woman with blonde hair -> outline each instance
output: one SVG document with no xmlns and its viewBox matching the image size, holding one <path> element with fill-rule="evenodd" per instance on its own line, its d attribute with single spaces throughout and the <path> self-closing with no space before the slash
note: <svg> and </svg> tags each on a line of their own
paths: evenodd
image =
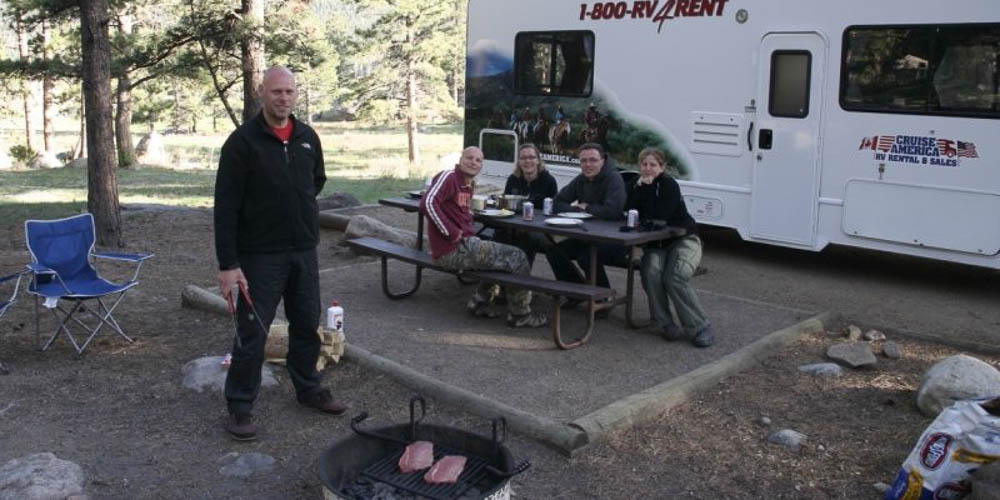
<svg viewBox="0 0 1000 500">
<path fill-rule="evenodd" d="M 661 334 L 666 340 L 673 341 L 686 336 L 696 347 L 708 347 L 714 343 L 714 334 L 690 281 L 701 260 L 702 248 L 695 221 L 688 212 L 678 184 L 667 172 L 667 157 L 663 151 L 655 148 L 645 148 L 638 155 L 640 177 L 628 186 L 626 208 L 638 210 L 640 221 L 653 221 L 686 229 L 686 234 L 680 237 L 652 243 L 645 246 L 640 271 L 643 285 L 649 300 L 651 315 L 661 329 Z M 674 323 L 670 310 L 671 304 L 676 312 L 680 326 Z"/>
<path fill-rule="evenodd" d="M 518 158 L 512 174 L 508 177 L 504 190 L 504 194 L 527 196 L 526 201 L 530 201 L 538 212 L 541 212 L 545 198 L 554 198 L 558 190 L 555 178 L 546 169 L 538 147 L 531 143 L 523 143 L 518 150 Z M 505 231 L 498 231 L 494 239 L 498 241 L 510 243 L 524 250 L 528 257 L 529 263 L 533 264 L 536 253 L 547 246 L 547 241 L 541 233 L 512 233 Z"/>
</svg>

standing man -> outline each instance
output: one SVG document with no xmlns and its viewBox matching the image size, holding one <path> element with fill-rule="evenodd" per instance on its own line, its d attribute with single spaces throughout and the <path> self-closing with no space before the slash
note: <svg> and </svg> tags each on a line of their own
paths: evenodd
<svg viewBox="0 0 1000 500">
<path fill-rule="evenodd" d="M 585 212 L 603 220 L 619 220 L 623 218 L 623 211 L 626 201 L 626 194 L 624 182 L 616 167 L 607 160 L 602 146 L 596 143 L 585 143 L 579 147 L 578 153 L 581 169 L 581 173 L 559 191 L 554 201 L 554 212 Z M 546 249 L 546 256 L 556 278 L 561 281 L 582 282 L 581 274 L 574 266 L 571 260 L 576 259 L 585 270 L 589 269 L 589 243 L 574 239 L 567 239 Z M 605 244 L 597 244 L 596 284 L 602 287 L 611 288 L 603 263 L 624 258 L 625 248 L 619 245 Z M 576 300 L 566 300 L 564 307 L 574 307 L 580 303 Z M 607 314 L 607 310 L 601 309 L 602 316 Z"/>
<path fill-rule="evenodd" d="M 257 438 L 251 412 L 260 387 L 267 333 L 280 300 L 284 299 L 285 313 L 289 323 L 288 371 L 300 405 L 337 416 L 347 410 L 320 386 L 321 377 L 315 368 L 321 343 L 317 333 L 320 311 L 317 247 L 319 239 L 317 195 L 326 182 L 323 156 L 319 138 L 313 129 L 292 115 L 297 93 L 294 75 L 285 67 L 276 66 L 266 70 L 259 92 L 262 103 L 262 112 L 230 134 L 222 149 L 216 182 L 214 219 L 216 251 L 220 270 L 218 278 L 221 293 L 237 317 L 237 332 L 225 386 L 225 394 L 229 416 L 225 428 L 235 440 L 251 440 Z M 252 305 L 238 292 L 234 294 L 233 287 L 249 293 Z"/>
<path fill-rule="evenodd" d="M 531 267 L 524 251 L 514 246 L 480 239 L 475 234 L 469 201 L 474 193 L 474 180 L 483 167 L 483 152 L 477 147 L 471 146 L 463 150 L 461 158 L 454 170 L 441 172 L 433 178 L 431 185 L 421 200 L 419 211 L 432 222 L 427 229 L 432 256 L 439 266 L 455 271 L 476 270 L 494 270 L 526 275 L 530 273 Z M 512 327 L 540 327 L 548 323 L 545 314 L 531 311 L 531 290 L 511 289 L 508 293 L 508 305 L 507 324 Z M 498 315 L 490 309 L 495 296 L 496 287 L 488 283 L 481 283 L 467 305 L 468 311 L 475 316 L 492 317 Z"/>
</svg>

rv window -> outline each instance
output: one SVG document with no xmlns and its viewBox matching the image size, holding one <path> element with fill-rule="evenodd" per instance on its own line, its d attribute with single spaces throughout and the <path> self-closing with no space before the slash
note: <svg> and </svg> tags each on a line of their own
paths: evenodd
<svg viewBox="0 0 1000 500">
<path fill-rule="evenodd" d="M 589 31 L 565 31 L 563 32 L 529 32 L 519 33 L 515 39 L 515 91 L 520 94 L 535 94 L 569 96 L 586 96 L 591 94 L 593 74 L 594 34 Z"/>
<path fill-rule="evenodd" d="M 844 110 L 986 117 L 1000 118 L 1000 24 L 968 24 L 961 25 L 888 26 L 884 27 L 850 27 L 844 32 L 843 43 L 840 101 Z"/>
<path fill-rule="evenodd" d="M 803 51 L 775 51 L 772 55 L 769 106 L 769 113 L 774 116 L 797 118 L 803 118 L 808 115 L 809 107 L 810 74 L 811 66 L 811 53 Z"/>
</svg>

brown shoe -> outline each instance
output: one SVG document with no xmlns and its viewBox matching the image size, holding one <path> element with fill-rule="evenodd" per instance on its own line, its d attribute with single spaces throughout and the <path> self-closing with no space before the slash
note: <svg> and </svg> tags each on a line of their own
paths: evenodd
<svg viewBox="0 0 1000 500">
<path fill-rule="evenodd" d="M 252 417 L 250 414 L 243 413 L 239 414 L 230 414 L 225 425 L 225 429 L 235 441 L 251 441 L 256 439 L 256 430 L 255 426 L 252 422 Z"/>
<path fill-rule="evenodd" d="M 328 389 L 324 389 L 315 392 L 309 395 L 299 399 L 299 403 L 306 407 L 311 408 L 326 414 L 337 415 L 341 415 L 347 410 L 346 406 L 334 400 Z"/>
</svg>

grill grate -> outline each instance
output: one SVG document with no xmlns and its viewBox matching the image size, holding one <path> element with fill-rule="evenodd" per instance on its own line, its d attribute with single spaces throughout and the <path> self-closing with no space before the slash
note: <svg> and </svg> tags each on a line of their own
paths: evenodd
<svg viewBox="0 0 1000 500">
<path fill-rule="evenodd" d="M 423 479 L 426 469 L 407 474 L 400 473 L 398 463 L 404 451 L 404 448 L 394 452 L 367 467 L 361 474 L 373 480 L 383 482 L 419 496 L 437 500 L 454 500 L 462 496 L 468 489 L 482 481 L 488 473 L 486 469 L 488 462 L 482 458 L 439 445 L 434 443 L 434 462 L 447 455 L 461 455 L 467 458 L 465 466 L 456 483 L 452 484 L 427 484 Z"/>
</svg>

